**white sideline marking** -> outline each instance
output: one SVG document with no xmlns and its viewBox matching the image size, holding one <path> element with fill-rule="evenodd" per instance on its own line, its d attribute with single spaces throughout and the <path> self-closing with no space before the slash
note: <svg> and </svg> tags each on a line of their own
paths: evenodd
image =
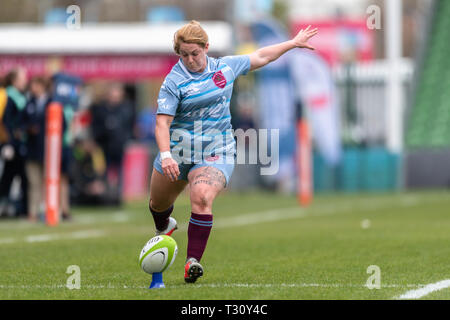
<svg viewBox="0 0 450 320">
<path fill-rule="evenodd" d="M 214 224 L 214 228 L 224 228 L 248 225 L 253 224 L 290 219 L 302 218 L 306 216 L 306 212 L 300 207 L 292 207 L 288 208 L 258 212 L 235 217 L 225 218 L 218 218 Z M 86 230 L 88 231 L 79 231 L 68 234 L 49 234 L 31 235 L 26 237 L 25 241 L 29 243 L 52 241 L 70 238 L 75 239 L 79 239 L 93 237 L 100 237 L 105 235 L 105 232 L 98 230 Z M 12 238 L 7 238 L 1 239 L 0 237 L 0 244 L 8 244 L 20 242 L 20 240 Z M 129 218 L 122 214 L 118 214 L 113 217 L 115 222 L 123 222 L 124 220 Z M 183 223 L 178 227 L 182 230 L 187 229 L 188 223 Z M 87 219 L 82 222 L 87 224 L 87 221 L 93 222 L 94 221 L 86 216 Z"/>
<path fill-rule="evenodd" d="M 298 206 L 257 212 L 225 218 L 219 218 L 215 219 L 213 226 L 214 229 L 223 228 L 244 226 L 249 225 L 270 222 L 293 219 L 296 219 L 308 217 L 315 217 L 319 216 L 332 215 L 338 212 L 347 211 L 349 212 L 358 207 L 354 204 L 348 205 L 332 206 L 327 205 L 323 206 L 318 206 L 315 208 L 309 209 Z M 378 210 L 383 206 L 371 204 L 371 206 L 365 207 L 366 211 L 374 211 Z M 184 223 L 179 225 L 180 230 L 184 230 L 188 227 L 188 223 Z"/>
<path fill-rule="evenodd" d="M 300 288 L 310 287 L 327 288 L 367 288 L 366 284 L 341 284 L 343 283 L 336 284 L 306 283 L 289 283 L 273 284 L 231 283 L 221 283 L 217 284 L 211 283 L 213 284 L 195 284 L 191 286 L 199 288 L 203 287 L 218 288 L 234 287 L 249 288 L 268 288 L 277 287 Z M 385 285 L 381 285 L 382 288 L 416 288 L 424 285 L 419 284 L 387 284 Z M 176 285 L 174 286 L 168 286 L 168 288 L 186 288 L 186 285 Z"/>
<path fill-rule="evenodd" d="M 88 213 L 78 214 L 73 217 L 73 221 L 69 222 L 70 225 L 78 225 L 100 223 L 122 223 L 126 222 L 130 220 L 130 216 L 125 211 L 121 210 L 109 213 Z M 21 220 L 17 221 L 0 221 L 0 230 L 5 229 L 30 229 L 39 227 L 44 225 L 43 224 L 30 222 L 26 220 Z"/>
<path fill-rule="evenodd" d="M 31 243 L 38 242 L 43 242 L 56 240 L 77 239 L 82 239 L 98 237 L 104 236 L 105 232 L 101 230 L 94 229 L 92 230 L 85 230 L 77 231 L 65 234 L 45 234 L 30 236 L 25 237 L 25 242 Z"/>
<path fill-rule="evenodd" d="M 306 209 L 309 213 L 310 211 L 323 213 L 325 211 L 328 213 L 333 213 L 346 211 L 351 212 L 356 209 L 370 211 L 376 211 L 384 208 L 401 207 L 410 207 L 419 204 L 430 204 L 443 199 L 441 195 L 431 197 L 412 194 L 404 194 L 392 199 L 376 198 L 367 197 L 362 200 L 354 199 L 351 204 L 345 203 L 325 203 L 313 206 L 313 208 L 308 208 Z M 125 212 L 127 211 L 119 210 L 109 214 L 99 213 L 88 213 L 76 215 L 71 223 L 73 225 L 81 224 L 106 223 L 110 222 L 119 223 L 128 221 L 131 217 Z M 5 229 L 29 229 L 39 227 L 39 225 L 25 221 L 5 221 L 0 223 L 0 230 Z M 295 209 L 295 208 L 300 209 L 300 207 L 280 209 L 280 211 Z M 189 203 L 187 199 L 182 199 L 186 201 L 185 205 Z M 0 238 L 0 245 L 2 240 Z"/>
<path fill-rule="evenodd" d="M 215 229 L 244 226 L 254 224 L 317 216 L 332 215 L 341 212 L 351 212 L 355 209 L 369 211 L 377 211 L 384 208 L 393 206 L 408 207 L 416 205 L 418 203 L 423 203 L 424 200 L 412 195 L 405 195 L 397 199 L 386 201 L 372 199 L 361 201 L 355 201 L 351 203 L 329 204 L 328 203 L 314 206 L 309 208 L 302 208 L 298 206 L 257 212 L 232 217 L 215 219 L 214 224 Z M 5 245 L 25 241 L 30 243 L 50 241 L 71 238 L 79 239 L 93 237 L 100 237 L 106 234 L 99 230 L 96 233 L 87 235 L 75 236 L 68 234 L 52 234 L 34 235 L 26 237 L 25 240 L 14 238 L 0 238 L 0 245 Z M 115 211 L 111 215 L 95 214 L 85 214 L 75 217 L 74 223 L 85 224 L 90 224 L 104 222 L 122 223 L 128 221 L 130 217 L 123 211 Z M 14 224 L 14 227 L 35 227 L 27 223 Z M 179 230 L 187 230 L 188 223 L 179 224 Z M 0 229 L 4 228 L 11 228 L 11 224 L 7 224 L 3 226 L 0 223 Z"/>
<path fill-rule="evenodd" d="M 441 290 L 450 287 L 450 279 L 446 279 L 435 283 L 429 284 L 422 288 L 414 290 L 409 291 L 398 297 L 397 299 L 418 299 L 423 297 L 433 292 Z"/>
<path fill-rule="evenodd" d="M 44 242 L 57 239 L 61 236 L 57 234 L 41 234 L 39 235 L 32 235 L 28 236 L 25 238 L 25 242 L 31 243 L 38 242 Z"/>
<path fill-rule="evenodd" d="M 4 238 L 0 239 L 0 244 L 7 244 L 14 243 L 15 241 L 15 239 L 13 238 Z"/>
<path fill-rule="evenodd" d="M 307 216 L 306 212 L 302 208 L 298 207 L 289 208 L 259 212 L 240 216 L 225 218 L 220 218 L 215 221 L 214 226 L 215 229 L 220 228 L 225 228 L 242 226 L 255 224 L 268 222 L 285 220 L 292 219 L 302 218 Z"/>
<path fill-rule="evenodd" d="M 249 225 L 254 224 L 275 221 L 302 218 L 307 216 L 305 211 L 299 207 L 292 207 L 288 208 L 258 212 L 235 217 L 225 218 L 219 218 L 215 221 L 214 226 L 215 229 L 220 228 L 225 228 Z M 83 236 L 76 236 L 77 232 L 65 235 L 63 234 L 49 234 L 33 235 L 25 237 L 25 241 L 30 243 L 51 241 L 58 240 L 65 238 L 73 238 L 78 239 L 92 237 L 99 237 L 105 235 L 99 229 L 96 233 L 89 232 Z M 16 239 L 10 238 L 0 239 L 0 244 L 9 244 L 17 242 L 19 241 Z M 179 226 L 180 231 L 187 229 L 188 223 L 184 223 Z M 115 217 L 117 221 L 123 219 L 123 216 L 119 215 Z"/>
<path fill-rule="evenodd" d="M 270 284 L 244 283 L 209 283 L 204 284 L 194 284 L 189 286 L 189 288 L 202 288 L 206 287 L 213 288 L 272 288 L 276 287 L 287 288 L 306 288 L 310 287 L 329 288 L 366 288 L 366 284 L 345 284 L 339 283 L 335 284 L 305 283 L 286 283 Z M 0 285 L 0 289 L 62 289 L 67 287 L 63 284 L 45 285 Z M 109 283 L 106 285 L 82 285 L 81 288 L 90 289 L 144 289 L 148 288 L 148 285 L 141 286 L 127 285 L 113 285 Z M 423 286 L 422 284 L 387 284 L 380 286 L 384 288 L 415 288 Z M 185 284 L 179 285 L 169 285 L 165 288 L 169 289 L 188 288 Z"/>
<path fill-rule="evenodd" d="M 221 219 L 217 221 L 216 228 L 223 228 L 241 226 L 252 224 L 292 219 L 302 218 L 307 216 L 306 212 L 302 208 L 296 207 L 277 210 L 273 210 L 262 212 L 245 215 L 236 217 L 228 218 Z"/>
<path fill-rule="evenodd" d="M 108 222 L 121 223 L 129 221 L 129 217 L 126 213 L 125 211 L 118 211 L 110 214 L 99 213 L 89 214 L 81 214 L 74 217 L 74 223 L 83 224 L 91 224 L 95 223 Z"/>
<path fill-rule="evenodd" d="M 19 242 L 23 241 L 29 243 L 44 242 L 57 240 L 78 239 L 83 239 L 96 237 L 100 237 L 105 235 L 105 231 L 96 229 L 90 230 L 84 230 L 72 232 L 64 234 L 60 234 L 56 233 L 52 234 L 42 234 L 26 236 L 23 240 L 12 238 L 6 238 L 0 239 L 0 244 L 10 244 Z"/>
<path fill-rule="evenodd" d="M 76 239 L 82 239 L 98 237 L 104 236 L 106 234 L 105 231 L 97 229 L 92 229 L 94 230 L 82 230 L 74 232 L 71 233 L 66 236 L 67 235 L 63 235 L 63 238 Z"/>
<path fill-rule="evenodd" d="M 306 212 L 302 208 L 298 207 L 289 207 L 287 208 L 279 209 L 259 212 L 247 214 L 241 216 L 237 216 L 225 218 L 219 218 L 215 219 L 213 226 L 214 229 L 223 228 L 236 227 L 269 222 L 285 220 L 292 219 L 302 218 L 307 216 Z M 180 231 L 186 230 L 188 226 L 188 222 L 177 225 Z"/>
</svg>

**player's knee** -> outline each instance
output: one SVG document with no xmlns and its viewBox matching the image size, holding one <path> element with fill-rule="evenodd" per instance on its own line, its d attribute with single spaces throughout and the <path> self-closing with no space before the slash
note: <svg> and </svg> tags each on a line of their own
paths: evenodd
<svg viewBox="0 0 450 320">
<path fill-rule="evenodd" d="M 212 202 L 213 204 L 214 197 L 213 193 L 208 191 L 209 190 L 201 189 L 194 192 L 191 195 L 191 204 L 193 207 L 200 208 L 197 210 L 204 210 L 212 207 Z"/>
</svg>

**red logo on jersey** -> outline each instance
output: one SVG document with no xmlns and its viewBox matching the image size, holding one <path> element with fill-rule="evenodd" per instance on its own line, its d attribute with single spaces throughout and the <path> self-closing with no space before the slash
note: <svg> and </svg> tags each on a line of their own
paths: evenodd
<svg viewBox="0 0 450 320">
<path fill-rule="evenodd" d="M 206 161 L 210 162 L 214 162 L 218 160 L 220 158 L 219 155 L 213 155 L 215 156 L 210 156 L 205 159 Z"/>
<path fill-rule="evenodd" d="M 227 82 L 225 77 L 221 71 L 217 71 L 213 76 L 212 79 L 217 87 L 221 88 L 222 89 L 226 86 Z"/>
</svg>

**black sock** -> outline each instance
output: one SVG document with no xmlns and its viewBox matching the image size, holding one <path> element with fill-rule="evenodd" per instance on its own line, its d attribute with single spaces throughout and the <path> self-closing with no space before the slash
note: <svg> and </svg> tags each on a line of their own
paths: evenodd
<svg viewBox="0 0 450 320">
<path fill-rule="evenodd" d="M 161 231 L 167 228 L 169 222 L 169 218 L 173 210 L 174 206 L 172 205 L 166 210 L 162 212 L 158 212 L 154 211 L 149 205 L 150 212 L 151 211 L 155 224 L 156 229 L 160 231 Z"/>
</svg>

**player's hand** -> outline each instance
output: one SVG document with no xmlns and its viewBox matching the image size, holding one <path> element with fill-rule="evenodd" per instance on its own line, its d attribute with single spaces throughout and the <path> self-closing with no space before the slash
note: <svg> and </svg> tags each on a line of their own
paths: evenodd
<svg viewBox="0 0 450 320">
<path fill-rule="evenodd" d="M 163 160 L 162 159 L 162 164 L 161 164 L 164 174 L 171 182 L 175 182 L 177 179 L 180 173 L 178 163 L 172 158 L 167 158 Z"/>
<path fill-rule="evenodd" d="M 301 29 L 298 33 L 292 40 L 297 48 L 305 48 L 313 50 L 315 50 L 316 49 L 309 44 L 308 45 L 308 40 L 318 33 L 318 28 L 317 28 L 310 30 L 310 25 L 305 29 Z"/>
</svg>

